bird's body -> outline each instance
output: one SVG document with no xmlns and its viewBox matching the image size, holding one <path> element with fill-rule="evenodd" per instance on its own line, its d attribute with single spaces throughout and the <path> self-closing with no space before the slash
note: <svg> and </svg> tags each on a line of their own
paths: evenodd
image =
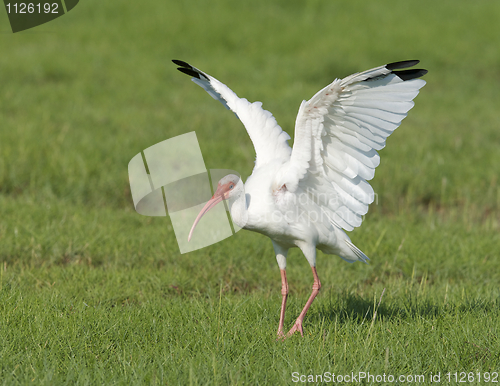
<svg viewBox="0 0 500 386">
<path fill-rule="evenodd" d="M 249 198 L 238 205 L 232 204 L 231 209 L 231 215 L 234 221 L 243 228 L 261 233 L 269 237 L 276 243 L 287 249 L 307 245 L 314 246 L 326 253 L 341 255 L 347 260 L 352 261 L 358 260 L 358 256 L 352 256 L 346 251 L 342 251 L 337 240 L 349 239 L 345 232 L 331 223 L 323 212 L 320 205 L 313 201 L 306 191 L 299 187 L 295 192 L 291 193 L 285 187 L 273 186 L 274 177 L 283 164 L 277 162 L 256 168 L 245 184 L 245 194 Z M 314 264 L 313 256 L 306 256 L 310 262 Z M 246 215 L 242 208 L 242 204 L 246 204 Z"/>
<path fill-rule="evenodd" d="M 278 125 L 271 113 L 262 109 L 260 102 L 251 103 L 239 97 L 221 82 L 182 61 L 173 61 L 180 66 L 179 70 L 193 77 L 193 81 L 205 89 L 209 94 L 235 113 L 245 126 L 257 153 L 255 168 L 245 184 L 236 175 L 229 175 L 220 180 L 216 192 L 197 217 L 189 235 L 190 240 L 198 222 L 205 213 L 222 200 L 228 200 L 232 219 L 239 227 L 266 235 L 271 238 L 281 272 L 283 296 L 278 335 L 284 337 L 283 325 L 288 288 L 285 270 L 287 251 L 293 247 L 300 247 L 312 269 L 314 281 L 312 294 L 288 335 L 298 331 L 303 334 L 302 323 L 305 315 L 321 286 L 316 270 L 316 248 L 327 254 L 336 254 L 348 262 L 367 261 L 368 257 L 352 243 L 345 230 L 349 231 L 361 224 L 362 219 L 375 195 L 367 180 L 372 179 L 380 158 L 377 152 L 385 146 L 385 140 L 399 125 L 413 105 L 412 101 L 426 82 L 418 78 L 425 74 L 426 70 L 397 70 L 415 65 L 418 61 L 397 62 L 352 75 L 341 80 L 337 79 L 300 106 L 295 128 L 295 142 L 292 150 L 286 141 L 290 138 Z"/>
</svg>

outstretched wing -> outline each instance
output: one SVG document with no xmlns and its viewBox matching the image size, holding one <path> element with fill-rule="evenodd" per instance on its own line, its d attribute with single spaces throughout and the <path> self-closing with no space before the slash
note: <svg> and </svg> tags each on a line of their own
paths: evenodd
<svg viewBox="0 0 500 386">
<path fill-rule="evenodd" d="M 262 102 L 257 102 L 251 103 L 247 100 L 243 98 L 239 98 L 234 92 L 225 85 L 216 79 L 183 61 L 173 60 L 173 62 L 179 66 L 178 70 L 188 75 L 192 76 L 192 80 L 204 89 L 215 99 L 219 101 L 228 109 L 232 110 L 243 123 L 248 133 L 256 151 L 256 168 L 277 159 L 288 161 L 291 153 L 291 149 L 287 141 L 291 137 L 281 129 L 276 120 L 270 112 L 262 109 Z"/>
<path fill-rule="evenodd" d="M 415 69 L 396 71 L 416 65 L 419 61 L 415 60 L 393 63 L 349 76 L 342 80 L 338 79 L 317 93 L 308 101 L 302 101 L 296 121 L 294 145 L 290 161 L 284 165 L 278 174 L 276 184 L 280 186 L 286 185 L 287 190 L 292 192 L 298 189 L 305 190 L 319 204 L 330 221 L 348 231 L 361 224 L 363 215 L 368 211 L 368 206 L 374 199 L 374 191 L 367 181 L 372 179 L 380 158 L 377 151 L 385 147 L 385 140 L 400 124 L 414 104 L 412 100 L 417 96 L 419 89 L 425 85 L 425 81 L 418 78 L 426 74 L 427 70 Z"/>
</svg>

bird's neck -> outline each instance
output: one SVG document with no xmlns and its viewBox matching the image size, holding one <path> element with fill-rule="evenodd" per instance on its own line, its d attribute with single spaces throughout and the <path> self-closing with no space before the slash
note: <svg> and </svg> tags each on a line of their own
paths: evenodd
<svg viewBox="0 0 500 386">
<path fill-rule="evenodd" d="M 245 193 L 244 192 L 236 198 L 231 202 L 230 200 L 229 205 L 231 217 L 234 224 L 243 229 L 247 223 L 248 219 L 248 210 L 247 206 Z"/>
</svg>

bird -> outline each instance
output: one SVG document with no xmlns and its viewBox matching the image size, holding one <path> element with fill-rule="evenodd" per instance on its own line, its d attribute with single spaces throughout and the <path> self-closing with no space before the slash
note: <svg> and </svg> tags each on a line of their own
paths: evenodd
<svg viewBox="0 0 500 386">
<path fill-rule="evenodd" d="M 368 181 L 374 177 L 375 169 L 380 163 L 379 151 L 385 147 L 387 137 L 398 127 L 414 104 L 413 100 L 426 83 L 421 77 L 427 73 L 425 69 L 413 68 L 420 60 L 408 60 L 391 63 L 335 80 L 307 100 L 301 102 L 296 119 L 293 148 L 288 143 L 290 137 L 278 124 L 273 115 L 262 107 L 262 102 L 252 102 L 240 97 L 220 81 L 183 61 L 173 60 L 181 72 L 191 76 L 193 81 L 235 114 L 244 125 L 256 152 L 254 169 L 244 184 L 237 174 L 229 174 L 221 179 L 212 198 L 207 202 L 194 221 L 187 240 L 196 236 L 196 226 L 208 211 L 222 201 L 226 201 L 233 222 L 241 228 L 263 234 L 271 239 L 281 276 L 282 286 L 282 300 L 277 335 L 277 339 L 285 339 L 298 332 L 302 336 L 305 315 L 322 287 L 316 268 L 317 250 L 338 256 L 350 263 L 358 261 L 366 263 L 370 258 L 353 244 L 346 232 L 360 226 L 370 204 L 374 201 L 375 193 Z M 286 274 L 287 252 L 294 247 L 300 248 L 311 268 L 313 277 L 312 293 L 287 335 L 284 328 L 285 311 L 289 290 Z"/>
</svg>

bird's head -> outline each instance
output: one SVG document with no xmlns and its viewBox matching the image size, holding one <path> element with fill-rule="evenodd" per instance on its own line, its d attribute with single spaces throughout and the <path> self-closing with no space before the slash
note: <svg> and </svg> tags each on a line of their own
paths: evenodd
<svg viewBox="0 0 500 386">
<path fill-rule="evenodd" d="M 224 200 L 226 200 L 237 197 L 243 190 L 243 183 L 240 178 L 240 177 L 234 174 L 229 174 L 219 180 L 216 191 L 212 197 L 205 205 L 199 213 L 194 222 L 191 229 L 188 237 L 188 241 L 190 241 L 195 228 L 198 223 L 205 214 L 219 203 Z"/>
</svg>

